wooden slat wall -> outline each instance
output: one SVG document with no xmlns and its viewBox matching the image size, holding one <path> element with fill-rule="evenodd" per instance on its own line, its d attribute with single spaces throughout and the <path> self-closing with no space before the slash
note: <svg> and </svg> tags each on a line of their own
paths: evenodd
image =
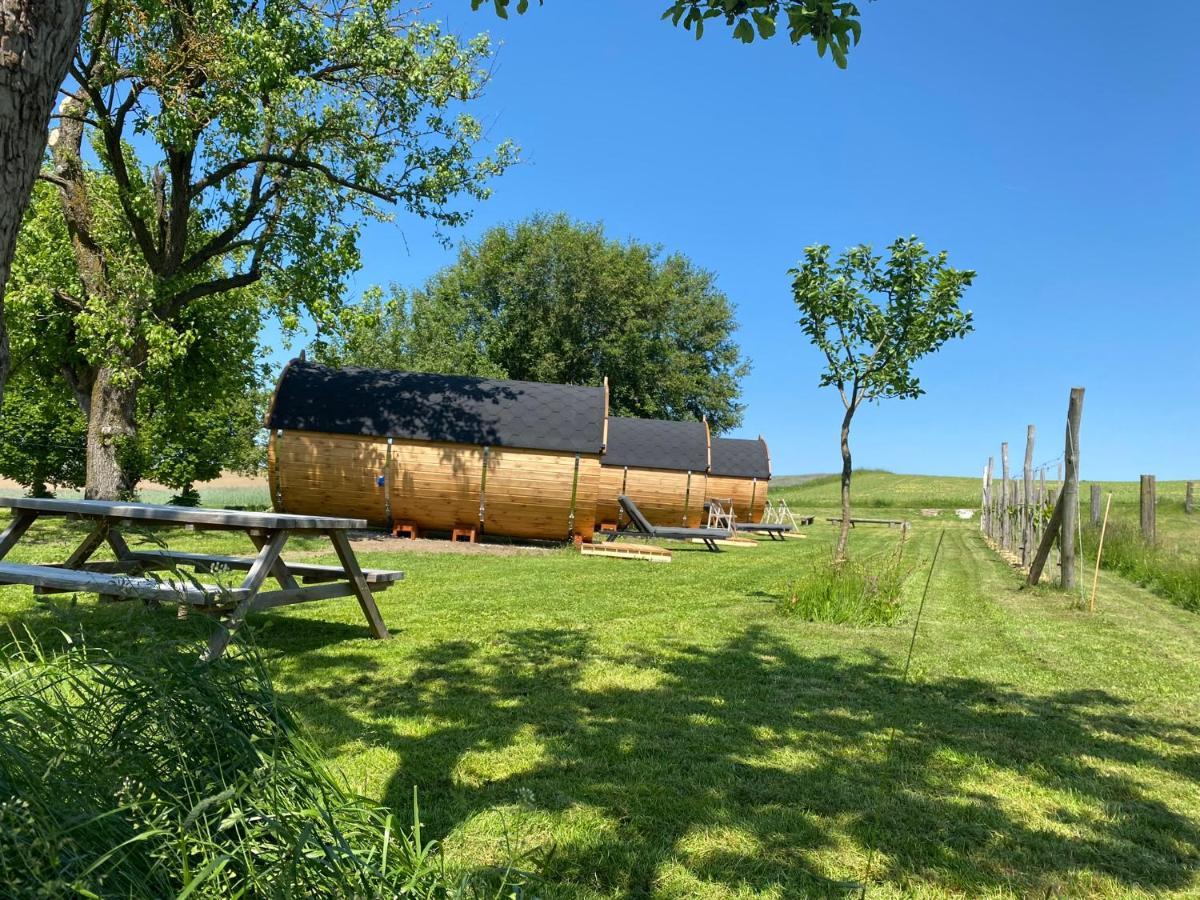
<svg viewBox="0 0 1200 900">
<path fill-rule="evenodd" d="M 756 523 L 761 521 L 766 501 L 769 481 L 758 480 L 756 485 L 753 479 L 708 475 L 705 499 L 733 500 L 737 521 L 745 523 Z"/>
<path fill-rule="evenodd" d="M 618 519 L 619 506 L 616 498 L 622 491 L 633 500 L 652 525 L 698 527 L 701 523 L 706 492 L 706 474 L 693 472 L 689 491 L 687 472 L 629 467 L 626 474 L 625 467 L 601 467 L 599 492 L 596 508 L 596 524 L 603 522 L 624 522 Z"/>
<path fill-rule="evenodd" d="M 284 511 L 360 516 L 377 526 L 387 525 L 384 490 L 375 480 L 387 470 L 387 439 L 309 432 L 285 431 L 281 437 L 272 433 L 268 450 L 269 478 L 273 498 L 278 484 L 283 499 L 275 504 Z M 458 525 L 475 526 L 479 521 L 484 448 L 476 446 L 395 440 L 391 448 L 391 468 L 387 471 L 393 521 L 414 521 L 421 529 L 448 530 Z M 567 540 L 576 454 L 490 448 L 484 501 L 484 532 L 524 538 Z M 580 456 L 573 529 L 587 540 L 593 534 L 600 469 L 598 456 Z"/>
<path fill-rule="evenodd" d="M 377 484 L 377 479 L 386 472 L 387 445 L 384 439 L 285 430 L 281 436 L 273 432 L 268 446 L 268 479 L 276 511 L 366 518 L 371 525 L 386 525 L 385 489 Z"/>
</svg>

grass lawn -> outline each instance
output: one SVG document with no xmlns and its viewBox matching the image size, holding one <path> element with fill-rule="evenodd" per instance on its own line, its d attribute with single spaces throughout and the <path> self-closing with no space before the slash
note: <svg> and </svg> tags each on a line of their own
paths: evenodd
<svg viewBox="0 0 1200 900">
<path fill-rule="evenodd" d="M 1030 591 L 982 545 L 976 524 L 915 518 L 907 555 L 917 570 L 929 560 L 941 528 L 947 536 L 919 633 L 910 684 L 899 680 L 924 575 L 915 570 L 906 587 L 906 612 L 898 627 L 865 629 L 806 623 L 778 615 L 774 605 L 805 555 L 829 552 L 834 528 L 817 524 L 804 539 L 715 554 L 680 547 L 670 566 L 579 556 L 569 551 L 511 557 L 390 552 L 364 553 L 365 564 L 404 568 L 409 581 L 379 598 L 394 641 L 372 642 L 352 599 L 303 606 L 254 619 L 254 638 L 270 660 L 278 689 L 352 787 L 405 811 L 417 784 L 427 830 L 445 841 L 452 866 L 504 861 L 514 849 L 535 851 L 524 864 L 543 873 L 542 897 L 835 897 L 864 876 L 869 851 L 876 847 L 871 897 L 1198 895 L 1200 888 L 1200 618 L 1105 572 L 1094 616 L 1053 590 Z M 196 626 L 134 604 L 99 605 L 89 598 L 59 613 L 36 609 L 26 588 L 1 588 L 0 612 L 13 626 L 84 631 L 94 644 L 122 638 L 145 640 Z M 940 489 L 948 503 L 927 502 L 938 489 L 933 479 L 896 485 L 912 506 L 970 506 L 967 480 Z M 794 510 L 826 514 L 828 485 L 819 480 L 785 489 Z M 58 525 L 12 558 L 62 559 L 70 536 Z M 899 537 L 895 530 L 862 528 L 851 536 L 855 553 L 885 552 Z M 178 549 L 243 550 L 231 537 L 171 533 Z M 884 476 L 867 474 L 862 494 L 885 497 Z"/>
</svg>

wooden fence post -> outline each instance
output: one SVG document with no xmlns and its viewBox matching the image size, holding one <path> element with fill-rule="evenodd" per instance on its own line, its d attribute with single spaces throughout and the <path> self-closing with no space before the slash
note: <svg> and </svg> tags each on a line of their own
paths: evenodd
<svg viewBox="0 0 1200 900">
<path fill-rule="evenodd" d="M 1079 462 L 1080 458 L 1079 447 L 1080 424 L 1084 395 L 1084 387 L 1071 388 L 1064 451 L 1065 473 L 1062 496 L 1062 531 L 1060 543 L 1061 575 L 1061 588 L 1072 589 L 1076 584 L 1076 543 L 1078 528 Z"/>
<path fill-rule="evenodd" d="M 1186 485 L 1185 504 L 1184 508 L 1186 514 L 1191 515 L 1194 509 L 1193 494 L 1194 482 L 1188 481 Z"/>
<path fill-rule="evenodd" d="M 1002 442 L 1001 447 L 1002 481 L 1001 500 L 1001 545 L 1004 550 L 1010 550 L 1012 537 L 1011 520 L 1009 513 L 1009 506 L 1011 502 L 1009 472 L 1009 458 L 1007 442 Z"/>
<path fill-rule="evenodd" d="M 1090 516 L 1091 524 L 1095 526 L 1100 524 L 1100 510 L 1101 490 L 1099 484 L 1093 483 L 1090 486 Z"/>
<path fill-rule="evenodd" d="M 1033 500 L 1033 459 L 1035 443 L 1035 426 L 1031 424 L 1027 428 L 1027 440 L 1024 459 L 1023 476 L 1022 542 L 1022 550 L 1021 557 L 1023 566 L 1028 566 L 1032 558 L 1033 550 L 1033 515 L 1034 511 Z"/>
<path fill-rule="evenodd" d="M 992 479 L 993 458 L 989 457 L 987 464 L 984 470 L 982 496 L 982 521 L 981 526 L 985 535 L 990 538 L 992 525 L 991 507 Z"/>
<path fill-rule="evenodd" d="M 1140 481 L 1140 508 L 1141 530 L 1143 538 L 1148 544 L 1154 544 L 1156 540 L 1156 477 L 1152 475 L 1142 475 Z"/>
</svg>

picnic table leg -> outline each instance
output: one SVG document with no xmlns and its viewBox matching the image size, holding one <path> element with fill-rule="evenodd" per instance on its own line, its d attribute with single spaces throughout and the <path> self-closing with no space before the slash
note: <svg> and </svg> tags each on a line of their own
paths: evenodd
<svg viewBox="0 0 1200 900">
<path fill-rule="evenodd" d="M 0 559 L 3 559 L 12 548 L 24 535 L 37 518 L 37 513 L 24 510 L 16 510 L 9 525 L 0 536 Z"/>
<path fill-rule="evenodd" d="M 357 561 L 356 556 L 344 532 L 340 531 L 327 532 L 362 610 L 376 638 L 381 639 L 388 639 L 390 635 L 379 611 L 369 586 Z"/>
<path fill-rule="evenodd" d="M 225 621 L 218 621 L 218 626 L 201 658 L 201 662 L 210 662 L 220 657 L 227 647 L 234 633 L 242 624 L 253 607 L 254 600 L 258 591 L 278 560 L 289 533 L 284 530 L 274 531 L 262 547 L 240 587 L 248 592 Z"/>
<path fill-rule="evenodd" d="M 299 585 L 283 560 L 279 557 L 272 567 L 271 573 L 283 589 L 299 589 Z M 248 536 L 257 549 L 261 552 L 267 541 L 260 531 L 247 531 Z"/>
</svg>

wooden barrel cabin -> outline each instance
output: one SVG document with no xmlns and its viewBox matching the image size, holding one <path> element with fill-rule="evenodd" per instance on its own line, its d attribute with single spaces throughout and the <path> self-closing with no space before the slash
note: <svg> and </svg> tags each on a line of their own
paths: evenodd
<svg viewBox="0 0 1200 900">
<path fill-rule="evenodd" d="M 706 423 L 610 417 L 608 421 L 608 437 L 605 454 L 601 458 L 599 495 L 596 506 L 597 526 L 608 523 L 621 527 L 625 522 L 617 500 L 621 493 L 629 496 L 653 525 L 697 527 L 701 524 L 709 463 L 709 432 Z"/>
<path fill-rule="evenodd" d="M 269 411 L 268 478 L 276 511 L 361 517 L 379 528 L 410 522 L 420 530 L 447 531 L 458 528 L 519 538 L 561 540 L 593 535 L 607 416 L 607 387 L 571 386 L 473 377 L 355 368 L 331 368 L 295 359 L 282 371 Z"/>
<path fill-rule="evenodd" d="M 769 452 L 765 441 L 761 436 L 755 440 L 723 438 L 713 438 L 711 444 L 711 461 L 707 485 L 707 498 L 720 501 L 732 501 L 737 520 L 741 522 L 754 523 L 760 522 L 764 513 L 771 471 Z"/>
</svg>

